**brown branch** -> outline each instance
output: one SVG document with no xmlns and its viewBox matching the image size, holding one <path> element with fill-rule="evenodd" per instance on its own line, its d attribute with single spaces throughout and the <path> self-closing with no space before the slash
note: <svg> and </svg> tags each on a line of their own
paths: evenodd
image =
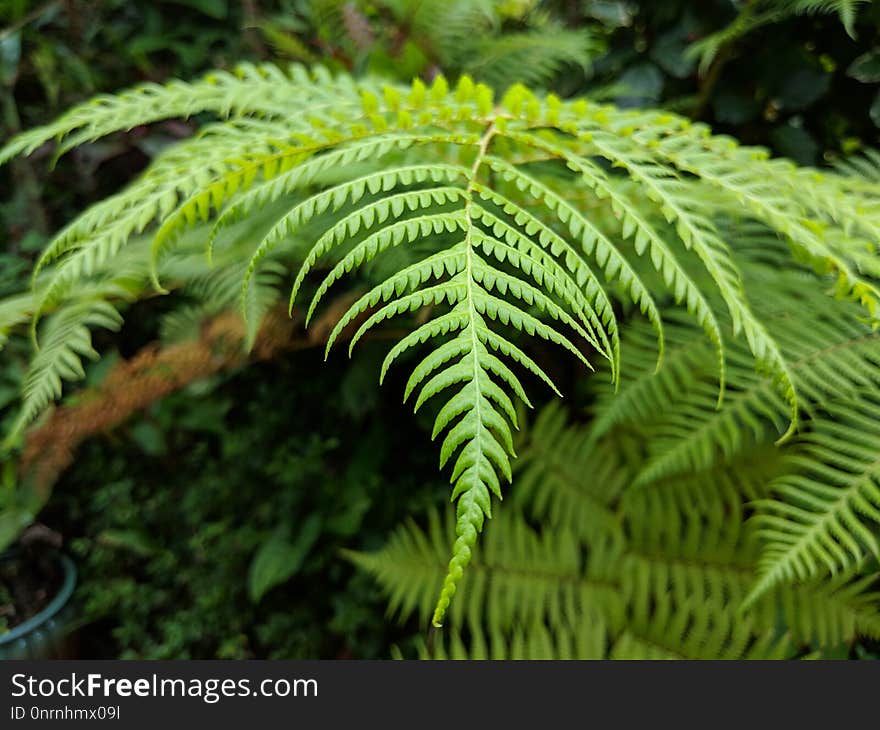
<svg viewBox="0 0 880 730">
<path fill-rule="evenodd" d="M 336 299 L 321 317 L 305 331 L 301 314 L 289 319 L 284 307 L 271 310 L 265 316 L 252 350 L 248 353 L 244 351 L 245 327 L 240 315 L 232 312 L 220 314 L 204 324 L 197 339 L 163 347 L 158 342 L 148 345 L 130 359 L 116 363 L 101 383 L 78 394 L 75 400 L 54 409 L 45 422 L 28 433 L 19 466 L 20 478 L 46 500 L 55 481 L 71 463 L 80 444 L 93 435 L 110 430 L 153 403 L 193 382 L 248 363 L 269 360 L 286 352 L 315 347 L 324 343 L 332 329 L 355 299 L 354 293 Z M 340 339 L 349 339 L 360 322 L 355 320 L 342 334 Z"/>
</svg>

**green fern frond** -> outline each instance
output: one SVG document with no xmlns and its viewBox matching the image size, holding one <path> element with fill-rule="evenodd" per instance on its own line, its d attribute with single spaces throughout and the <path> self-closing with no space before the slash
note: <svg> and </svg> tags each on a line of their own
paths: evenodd
<svg viewBox="0 0 880 730">
<path fill-rule="evenodd" d="M 603 441 L 601 449 L 586 449 L 590 428 L 567 425 L 564 411 L 553 405 L 540 413 L 523 442 L 523 473 L 518 480 L 517 503 L 527 510 L 505 509 L 478 548 L 448 617 L 455 630 L 421 653 L 427 658 L 673 658 L 750 659 L 793 658 L 811 650 L 833 649 L 859 635 L 873 637 L 880 631 L 875 572 L 847 569 L 831 580 L 778 585 L 742 611 L 759 571 L 759 534 L 747 519 L 755 486 L 783 467 L 778 448 L 770 446 L 764 457 L 746 451 L 736 468 L 689 475 L 646 490 L 627 490 L 628 475 L 639 470 L 624 465 L 632 456 L 624 441 Z M 349 553 L 351 560 L 375 576 L 389 597 L 392 611 L 404 619 L 414 615 L 425 621 L 432 613 L 434 592 L 443 578 L 442 560 L 455 533 L 451 513 L 445 522 L 433 513 L 424 531 L 411 522 L 395 531 L 384 549 L 374 553 Z M 594 519 L 586 524 L 577 518 L 592 511 Z"/>
<path fill-rule="evenodd" d="M 800 449 L 790 457 L 791 472 L 775 481 L 772 486 L 774 498 L 758 502 L 759 515 L 756 519 L 766 543 L 761 565 L 761 576 L 753 592 L 753 598 L 783 581 L 802 580 L 824 572 L 835 574 L 858 565 L 867 555 L 880 556 L 880 549 L 874 529 L 880 518 L 880 423 L 877 418 L 880 399 L 876 391 L 857 400 L 840 402 L 827 406 L 832 418 L 817 420 L 810 431 L 799 439 Z"/>
<path fill-rule="evenodd" d="M 506 33 L 495 38 L 485 37 L 479 39 L 468 52 L 469 58 L 463 64 L 463 71 L 498 89 L 504 89 L 514 83 L 521 83 L 531 86 L 541 86 L 551 80 L 566 66 L 584 66 L 585 62 L 598 54 L 601 46 L 593 34 L 585 30 L 571 30 L 551 28 L 542 28 L 522 33 Z M 473 39 L 473 29 L 469 35 Z"/>
<path fill-rule="evenodd" d="M 855 39 L 855 23 L 859 6 L 871 0 L 756 0 L 752 2 L 742 4 L 734 20 L 722 29 L 693 43 L 686 51 L 687 57 L 698 58 L 701 72 L 705 73 L 723 47 L 729 47 L 759 28 L 782 21 L 795 16 L 823 14 L 836 14 L 849 35 Z"/>
<path fill-rule="evenodd" d="M 784 12 L 792 14 L 805 15 L 822 13 L 827 14 L 837 14 L 850 36 L 855 36 L 854 27 L 857 12 L 860 5 L 870 2 L 870 0 L 773 0 L 775 4 Z"/>
<path fill-rule="evenodd" d="M 73 305 L 60 310 L 49 317 L 41 334 L 41 347 L 34 357 L 24 382 L 23 391 L 24 405 L 10 434 L 3 445 L 6 449 L 12 445 L 10 439 L 14 438 L 26 424 L 31 421 L 50 404 L 61 397 L 64 380 L 75 381 L 86 377 L 81 358 L 98 359 L 99 355 L 92 346 L 91 328 L 102 328 L 114 331 L 122 325 L 122 317 L 114 307 L 102 298 L 83 297 Z M 119 287 L 112 293 L 125 298 L 126 292 Z"/>
<path fill-rule="evenodd" d="M 760 445 L 767 437 L 777 439 L 784 430 L 786 408 L 769 381 L 754 374 L 749 353 L 739 340 L 728 342 L 729 388 L 724 403 L 718 408 L 714 384 L 714 363 L 712 351 L 697 329 L 672 313 L 664 313 L 670 349 L 660 370 L 654 368 L 655 351 L 647 324 L 634 322 L 624 330 L 623 379 L 617 395 L 599 392 L 591 432 L 594 441 L 617 427 L 643 433 L 651 449 L 635 484 L 644 486 L 666 476 L 706 469 L 735 455 L 747 444 Z M 815 414 L 828 400 L 880 387 L 880 333 L 859 320 L 855 307 L 849 303 L 831 301 L 820 291 L 805 285 L 814 278 L 793 268 L 782 274 L 771 263 L 753 262 L 747 249 L 738 249 L 744 265 L 746 290 L 755 292 L 755 310 L 784 353 L 801 397 L 801 408 Z M 754 242 L 769 243 L 760 236 Z"/>
<path fill-rule="evenodd" d="M 436 416 L 434 437 L 443 435 L 440 465 L 451 464 L 452 498 L 457 504 L 457 540 L 433 618 L 439 624 L 463 575 L 491 505 L 511 476 L 517 399 L 529 403 L 519 370 L 555 389 L 555 384 L 520 341 L 529 338 L 554 343 L 589 367 L 595 355 L 610 362 L 612 382 L 622 379 L 620 329 L 612 299 L 642 310 L 663 344 L 661 308 L 640 270 L 645 262 L 707 334 L 724 389 L 727 335 L 743 334 L 733 361 L 737 378 L 766 384 L 769 396 L 720 422 L 717 435 L 779 398 L 788 403 L 791 429 L 797 414 L 797 374 L 777 335 L 748 301 L 731 239 L 719 227 L 702 192 L 713 191 L 726 215 L 756 218 L 769 230 L 789 239 L 796 253 L 838 281 L 837 296 L 857 299 L 876 314 L 877 290 L 861 272 L 867 252 L 844 240 L 846 209 L 834 204 L 835 175 L 816 184 L 808 206 L 796 203 L 786 190 L 804 175 L 675 116 L 537 96 L 517 84 L 497 104 L 490 88 L 463 76 L 452 91 L 443 77 L 406 88 L 331 76 L 325 71 L 263 66 L 210 75 L 195 83 L 145 87 L 77 107 L 56 123 L 12 140 L 0 155 L 0 161 L 60 137 L 60 151 L 135 124 L 205 112 L 220 118 L 199 136 L 165 152 L 131 188 L 86 212 L 51 242 L 41 261 L 35 322 L 45 310 L 60 318 L 80 285 L 113 268 L 141 231 L 156 231 L 144 269 L 158 286 L 164 265 L 180 250 L 185 233 L 206 220 L 214 223 L 206 245 L 209 254 L 237 252 L 241 280 L 239 303 L 250 324 L 278 283 L 280 261 L 299 257 L 300 268 L 291 288 L 291 307 L 301 292 L 311 291 L 310 318 L 340 279 L 392 260 L 392 251 L 407 251 L 348 311 L 330 337 L 330 347 L 347 324 L 358 324 L 350 345 L 389 319 L 414 315 L 413 328 L 388 352 L 381 375 L 424 348 L 405 389 L 417 409 L 438 394 L 445 398 Z M 224 249 L 229 226 L 258 217 L 267 223 L 247 249 Z M 59 390 L 52 380 L 25 409 L 29 419 Z M 606 214 L 588 215 L 573 194 Z M 689 268 L 691 258 L 700 262 L 709 283 Z M 683 465 L 709 467 L 711 460 L 684 460 Z M 765 382 L 750 372 L 751 364 L 771 377 Z M 329 268 L 315 289 L 311 274 Z M 77 375 L 77 370 L 55 366 L 56 374 Z M 727 309 L 726 320 L 717 315 L 719 299 Z M 300 258 L 303 240 L 313 242 Z"/>
</svg>

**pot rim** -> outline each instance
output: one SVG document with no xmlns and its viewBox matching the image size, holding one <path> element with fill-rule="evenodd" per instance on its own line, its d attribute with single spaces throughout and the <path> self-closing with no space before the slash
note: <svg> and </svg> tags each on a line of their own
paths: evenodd
<svg viewBox="0 0 880 730">
<path fill-rule="evenodd" d="M 65 605 L 69 600 L 75 587 L 77 575 L 75 564 L 66 554 L 59 552 L 55 555 L 61 564 L 63 575 L 63 581 L 61 587 L 48 605 L 36 614 L 5 633 L 0 634 L 0 647 L 7 644 L 17 641 L 55 616 Z M 0 560 L 6 560 L 15 557 L 14 553 L 0 554 Z"/>
</svg>

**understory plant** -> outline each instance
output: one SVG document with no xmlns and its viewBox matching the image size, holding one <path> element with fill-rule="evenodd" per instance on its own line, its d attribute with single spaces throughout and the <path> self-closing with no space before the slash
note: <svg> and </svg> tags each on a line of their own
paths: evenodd
<svg viewBox="0 0 880 730">
<path fill-rule="evenodd" d="M 394 595 L 422 596 L 419 580 L 432 581 L 431 623 L 440 627 L 452 605 L 477 607 L 469 625 L 479 626 L 481 598 L 451 602 L 468 571 L 479 534 L 514 475 L 517 428 L 532 390 L 555 385 L 562 357 L 586 371 L 604 370 L 596 414 L 587 439 L 565 459 L 597 458 L 579 468 L 580 478 L 596 477 L 595 509 L 580 509 L 570 545 L 549 549 L 579 553 L 578 534 L 612 513 L 621 530 L 657 530 L 700 552 L 700 539 L 738 544 L 744 512 L 721 492 L 721 481 L 749 499 L 757 542 L 737 590 L 708 578 L 725 599 L 714 603 L 689 578 L 675 587 L 706 622 L 716 608 L 757 611 L 781 585 L 817 581 L 833 593 L 844 576 L 859 576 L 845 589 L 867 605 L 880 505 L 876 401 L 880 186 L 856 164 L 839 171 L 800 168 L 665 111 L 623 110 L 586 99 L 564 100 L 513 85 L 498 99 L 491 88 L 462 75 L 453 89 L 442 76 L 404 86 L 310 69 L 244 65 L 236 73 L 215 72 L 193 83 L 148 84 L 78 106 L 51 124 L 23 133 L 0 150 L 0 163 L 55 141 L 57 155 L 132 126 L 174 117 L 213 116 L 196 136 L 168 147 L 129 187 L 86 210 L 54 237 L 35 266 L 32 292 L 0 304 L 0 331 L 28 325 L 36 343 L 18 421 L 5 440 L 8 449 L 17 446 L 26 427 L 83 373 L 82 357 L 93 356 L 92 330 L 119 328 L 125 300 L 182 287 L 203 307 L 235 306 L 245 319 L 252 344 L 263 315 L 283 290 L 290 314 L 302 310 L 308 323 L 340 289 L 350 297 L 326 337 L 326 351 L 345 338 L 350 352 L 362 338 L 382 332 L 395 340 L 379 370 L 380 383 L 392 367 L 410 372 L 402 398 L 430 410 L 456 509 L 450 561 L 439 582 L 417 570 Z M 687 620 L 655 598 L 603 618 L 617 628 L 624 610 L 648 612 L 645 621 Z M 675 510 L 700 493 L 714 505 L 689 533 Z M 740 484 L 765 450 L 775 458 L 790 449 L 779 472 Z M 599 570 L 618 571 L 621 540 L 610 536 L 595 554 Z M 513 535 L 509 559 L 530 540 L 512 511 L 498 532 Z M 605 481 L 600 471 L 615 460 L 625 462 L 626 475 Z M 569 604 L 551 599 L 544 607 L 575 620 Z M 876 624 L 860 616 L 846 624 L 876 634 Z M 600 612 L 600 604 L 580 595 L 578 603 Z"/>
</svg>

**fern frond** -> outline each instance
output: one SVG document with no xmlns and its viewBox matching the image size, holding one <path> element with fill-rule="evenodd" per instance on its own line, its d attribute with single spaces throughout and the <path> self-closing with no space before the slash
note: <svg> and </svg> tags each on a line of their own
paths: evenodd
<svg viewBox="0 0 880 730">
<path fill-rule="evenodd" d="M 699 59 L 700 72 L 705 73 L 722 48 L 731 46 L 752 32 L 764 26 L 780 22 L 792 16 L 822 14 L 837 14 L 848 34 L 855 39 L 855 22 L 859 6 L 871 0 L 757 0 L 741 6 L 738 14 L 728 26 L 693 43 L 686 51 L 686 56 Z"/>
<path fill-rule="evenodd" d="M 728 395 L 719 409 L 715 398 L 712 350 L 694 327 L 670 313 L 663 313 L 671 349 L 662 367 L 655 372 L 653 343 L 646 323 L 633 322 L 624 332 L 624 375 L 618 395 L 599 393 L 592 430 L 593 441 L 617 427 L 643 433 L 649 446 L 648 458 L 634 484 L 644 486 L 666 476 L 702 470 L 731 458 L 747 444 L 758 445 L 783 433 L 786 408 L 770 382 L 754 375 L 749 354 L 740 341 L 728 342 L 729 378 Z M 828 400 L 880 387 L 880 333 L 860 321 L 851 303 L 830 301 L 821 291 L 805 288 L 805 273 L 791 270 L 785 274 L 774 273 L 772 266 L 750 262 L 745 254 L 746 289 L 756 292 L 756 311 L 785 354 L 805 412 L 816 414 Z"/>
<path fill-rule="evenodd" d="M 531 86 L 540 86 L 550 81 L 566 66 L 583 66 L 587 60 L 596 55 L 601 46 L 590 32 L 583 30 L 573 30 L 542 28 L 542 29 L 518 33 L 506 33 L 496 38 L 484 37 L 479 39 L 469 53 L 470 57 L 463 65 L 463 71 L 498 89 L 504 89 L 514 83 L 521 83 Z"/>
<path fill-rule="evenodd" d="M 623 543 L 623 532 L 615 506 L 629 479 L 628 472 L 614 455 L 599 459 L 584 430 L 568 425 L 566 410 L 554 404 L 543 409 L 528 430 L 527 448 L 518 461 L 517 488 L 515 495 L 515 505 L 523 507 L 538 520 L 570 531 L 580 539 L 590 539 L 600 543 L 606 539 L 617 546 Z M 583 478 L 589 473 L 590 479 Z"/>
<path fill-rule="evenodd" d="M 31 421 L 50 404 L 61 397 L 63 380 L 75 381 L 86 377 L 81 358 L 98 359 L 99 355 L 92 346 L 91 329 L 99 327 L 113 331 L 122 325 L 122 317 L 114 307 L 102 298 L 83 297 L 72 306 L 67 307 L 50 316 L 41 333 L 42 346 L 32 360 L 23 385 L 23 404 L 17 420 L 3 446 L 7 448 L 25 425 Z M 115 293 L 123 298 L 127 293 L 120 288 Z"/>
<path fill-rule="evenodd" d="M 880 629 L 875 573 L 850 568 L 831 580 L 776 586 L 743 610 L 742 606 L 754 583 L 759 563 L 759 536 L 748 518 L 750 494 L 766 493 L 765 479 L 784 467 L 778 448 L 771 446 L 759 459 L 756 451 L 743 452 L 735 468 L 698 473 L 665 481 L 648 490 L 627 490 L 628 475 L 638 470 L 623 465 L 632 455 L 623 441 L 604 441 L 599 450 L 588 447 L 589 427 L 568 426 L 564 412 L 554 405 L 541 412 L 524 440 L 523 471 L 518 480 L 517 502 L 527 510 L 527 516 L 509 508 L 496 518 L 493 528 L 475 551 L 471 567 L 459 586 L 461 597 L 449 610 L 455 630 L 422 656 L 430 658 L 537 657 L 551 658 L 790 659 L 811 650 L 833 649 L 859 635 L 875 637 Z M 442 577 L 442 559 L 455 532 L 451 513 L 445 522 L 433 513 L 424 531 L 411 522 L 394 532 L 384 549 L 372 554 L 350 553 L 349 558 L 376 577 L 401 619 L 415 615 L 424 621 L 431 614 L 433 596 Z"/>
<path fill-rule="evenodd" d="M 491 124 L 481 137 L 468 177 L 468 186 L 460 194 L 464 199 L 463 212 L 438 219 L 422 217 L 392 224 L 371 235 L 353 248 L 341 265 L 344 272 L 368 256 L 406 238 L 412 239 L 464 229 L 464 240 L 453 244 L 455 255 L 436 271 L 451 275 L 449 282 L 413 292 L 386 305 L 368 318 L 352 340 L 352 347 L 361 334 L 385 318 L 429 304 L 449 303 L 460 320 L 456 344 L 458 361 L 448 366 L 435 360 L 430 363 L 438 371 L 423 385 L 416 407 L 428 398 L 458 383 L 464 385 L 438 414 L 435 435 L 449 428 L 441 449 L 441 468 L 460 449 L 453 471 L 453 499 L 458 499 L 457 539 L 449 569 L 432 622 L 439 626 L 470 556 L 485 516 L 491 515 L 490 494 L 501 497 L 499 475 L 511 479 L 509 456 L 513 455 L 508 413 L 498 413 L 495 401 L 487 397 L 498 389 L 492 376 L 500 377 L 486 346 L 491 344 L 489 321 L 496 321 L 561 345 L 585 361 L 576 346 L 525 311 L 489 293 L 494 290 L 541 309 L 587 339 L 592 339 L 567 311 L 518 276 L 509 275 L 491 265 L 477 253 L 481 248 L 496 253 L 499 247 L 478 230 L 478 221 L 472 209 L 477 177 L 496 129 Z M 436 273 L 434 262 L 429 260 L 421 269 L 387 281 L 371 296 L 388 298 Z M 343 238 L 336 231 L 355 233 L 348 221 L 363 219 L 359 216 L 342 220 L 317 242 L 303 269 Z M 529 270 L 530 259 L 510 251 L 500 259 L 517 268 Z M 436 200 L 430 191 L 418 193 L 414 202 Z M 458 197 L 444 191 L 441 204 Z M 319 288 L 310 312 L 327 287 Z M 384 215 L 395 213 L 390 205 L 382 208 Z M 354 312 L 360 314 L 364 305 L 356 303 Z"/>
<path fill-rule="evenodd" d="M 270 64 L 260 65 L 242 64 L 233 72 L 213 71 L 194 84 L 176 80 L 163 84 L 147 83 L 115 95 L 102 95 L 75 107 L 52 123 L 20 134 L 0 151 L 0 165 L 20 154 L 28 154 L 52 139 L 60 141 L 59 155 L 75 147 L 118 131 L 128 130 L 135 126 L 171 118 L 187 118 L 203 112 L 210 112 L 221 118 L 246 115 L 284 117 L 291 115 L 301 118 L 315 114 L 332 99 L 337 107 L 353 88 L 349 78 L 343 77 L 332 78 L 325 70 L 318 67 L 310 73 L 298 66 L 291 66 L 287 73 Z M 351 97 L 349 93 L 349 100 L 357 102 L 357 96 Z"/>
<path fill-rule="evenodd" d="M 880 518 L 880 423 L 877 418 L 880 396 L 875 392 L 857 400 L 847 401 L 827 406 L 832 418 L 817 420 L 810 431 L 799 439 L 800 449 L 790 457 L 792 470 L 773 484 L 773 499 L 758 501 L 759 514 L 756 520 L 766 544 L 761 564 L 761 575 L 752 594 L 753 598 L 783 581 L 803 580 L 823 572 L 838 573 L 856 565 L 867 555 L 880 556 L 880 547 L 874 529 Z"/>
<path fill-rule="evenodd" d="M 558 345 L 589 368 L 596 355 L 609 361 L 612 381 L 622 380 L 620 329 L 612 300 L 640 309 L 656 332 L 663 357 L 663 320 L 657 298 L 667 290 L 706 332 L 723 385 L 730 356 L 740 410 L 724 411 L 700 442 L 673 459 L 679 466 L 709 468 L 723 433 L 773 412 L 780 397 L 788 404 L 790 429 L 797 420 L 799 376 L 784 343 L 748 300 L 732 238 L 715 221 L 715 201 L 725 216 L 757 219 L 825 275 L 838 277 L 837 296 L 857 299 L 874 315 L 879 304 L 870 262 L 874 252 L 846 236 L 849 216 L 877 190 L 862 190 L 852 204 L 835 204 L 848 183 L 837 174 L 809 184 L 801 171 L 715 136 L 679 117 L 536 95 L 517 84 L 497 104 L 490 88 L 463 76 L 452 90 L 443 77 L 406 88 L 314 71 L 245 66 L 234 74 L 212 74 L 193 84 L 147 86 L 76 108 L 56 123 L 14 139 L 0 153 L 0 162 L 57 136 L 60 151 L 138 123 L 205 112 L 219 119 L 199 136 L 165 152 L 132 187 L 86 212 L 50 243 L 41 262 L 34 322 L 46 310 L 58 317 L 80 299 L 77 290 L 121 261 L 140 231 L 155 231 L 150 252 L 132 278 L 152 274 L 154 285 L 196 224 L 213 221 L 206 251 L 238 258 L 240 306 L 251 324 L 275 289 L 284 264 L 295 257 L 301 266 L 291 286 L 290 307 L 302 292 L 311 292 L 310 317 L 344 276 L 361 274 L 371 279 L 366 293 L 348 309 L 330 338 L 331 347 L 344 327 L 358 322 L 349 346 L 389 319 L 412 316 L 413 328 L 388 353 L 380 375 L 422 350 L 405 390 L 417 409 L 441 394 L 434 430 L 441 442 L 441 464 L 451 463 L 452 499 L 458 504 L 457 540 L 433 619 L 439 625 L 466 568 L 485 519 L 512 473 L 515 398 L 529 403 L 521 372 L 557 388 L 521 340 L 541 340 Z M 228 246 L 227 228 L 249 219 L 266 222 L 246 247 Z M 710 385 L 700 376 L 690 412 L 706 414 Z M 28 418 L 58 392 L 57 378 L 28 407 Z M 795 202 L 792 187 L 802 183 L 811 190 L 807 205 Z M 647 262 L 663 285 L 650 287 L 642 270 Z M 673 476 L 675 465 L 654 470 L 656 478 Z M 52 366 L 56 375 L 77 375 L 76 368 Z M 809 343 L 817 346 L 832 333 L 826 328 Z M 717 314 L 718 299 L 727 307 L 726 320 Z M 809 394 L 821 389 L 815 378 L 806 385 Z M 314 289 L 311 275 L 328 267 Z M 854 226 L 864 238 L 870 225 Z M 865 381 L 864 373 L 843 380 Z"/>
</svg>

